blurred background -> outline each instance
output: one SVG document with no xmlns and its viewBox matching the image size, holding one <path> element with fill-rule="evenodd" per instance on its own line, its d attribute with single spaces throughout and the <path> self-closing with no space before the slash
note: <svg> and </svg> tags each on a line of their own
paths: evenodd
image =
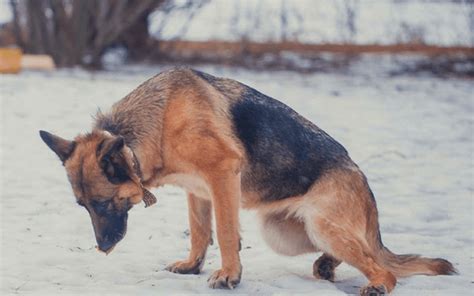
<svg viewBox="0 0 474 296">
<path fill-rule="evenodd" d="M 234 65 L 257 69 L 284 69 L 308 72 L 340 69 L 349 66 L 366 54 L 391 56 L 393 72 L 428 72 L 438 75 L 449 75 L 474 76 L 474 4 L 473 0 L 222 0 L 101 0 L 0 0 L 0 47 L 17 47 L 27 54 L 46 54 L 52 57 L 57 67 L 81 66 L 96 69 L 108 69 L 128 63 L 168 63 L 191 64 L 202 63 Z"/>
<path fill-rule="evenodd" d="M 108 257 L 96 253 L 94 235 L 87 212 L 75 204 L 73 194 L 61 163 L 39 137 L 38 130 L 46 130 L 68 139 L 89 131 L 98 108 L 105 111 L 147 79 L 175 65 L 186 65 L 213 75 L 235 79 L 283 102 L 319 126 L 343 145 L 366 175 L 376 198 L 383 241 L 394 253 L 414 253 L 449 259 L 460 272 L 459 276 L 433 277 L 418 276 L 400 279 L 394 293 L 398 295 L 472 295 L 474 208 L 474 0 L 88 0 L 0 0 L 0 74 L 0 116 L 0 295 L 120 295 L 223 294 L 207 288 L 206 279 L 221 263 L 217 243 L 210 247 L 202 274 L 193 276 L 172 274 L 163 270 L 169 263 L 186 258 L 189 246 L 186 197 L 182 189 L 167 186 L 154 190 L 159 203 L 146 209 L 139 205 L 131 209 L 127 236 Z M 367 281 L 360 272 L 345 264 L 337 267 L 335 284 L 312 278 L 312 265 L 318 254 L 284 258 L 270 250 L 262 240 L 254 211 L 241 211 L 243 281 L 235 292 L 247 295 L 355 295 Z"/>
</svg>

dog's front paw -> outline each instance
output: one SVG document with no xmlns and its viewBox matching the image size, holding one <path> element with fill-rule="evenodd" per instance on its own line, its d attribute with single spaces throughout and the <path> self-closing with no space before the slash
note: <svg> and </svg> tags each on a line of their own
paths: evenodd
<svg viewBox="0 0 474 296">
<path fill-rule="evenodd" d="M 188 260 L 178 261 L 172 264 L 168 265 L 165 269 L 169 271 L 174 273 L 185 274 L 199 274 L 201 271 L 204 261 L 202 258 L 198 258 L 195 260 Z"/>
<path fill-rule="evenodd" d="M 215 289 L 233 289 L 240 283 L 242 268 L 231 269 L 224 268 L 215 271 L 208 280 L 209 287 Z"/>
<path fill-rule="evenodd" d="M 382 285 L 378 286 L 367 286 L 361 289 L 360 294 L 362 296 L 378 296 L 387 295 L 387 293 L 386 288 Z"/>
</svg>

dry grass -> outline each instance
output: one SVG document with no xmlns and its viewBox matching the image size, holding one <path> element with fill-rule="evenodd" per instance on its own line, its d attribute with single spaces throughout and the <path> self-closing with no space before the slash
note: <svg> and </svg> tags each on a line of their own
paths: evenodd
<svg viewBox="0 0 474 296">
<path fill-rule="evenodd" d="M 383 45 L 371 44 L 367 45 L 347 44 L 307 44 L 295 42 L 266 43 L 248 42 L 244 41 L 240 42 L 212 41 L 160 41 L 156 43 L 161 52 L 172 52 L 177 55 L 185 56 L 210 54 L 226 56 L 235 56 L 244 54 L 259 55 L 270 53 L 292 52 L 302 54 L 324 53 L 325 52 L 341 54 L 379 53 L 386 54 L 414 53 L 418 54 L 429 55 L 462 54 L 470 56 L 474 56 L 474 48 L 458 46 L 456 47 L 446 47 L 421 44 L 403 44 Z"/>
<path fill-rule="evenodd" d="M 271 43 L 210 41 L 203 42 L 195 41 L 152 41 L 149 58 L 153 61 L 189 64 L 209 63 L 238 66 L 261 70 L 291 70 L 300 72 L 333 71 L 345 70 L 363 55 L 396 56 L 397 69 L 392 71 L 394 75 L 404 73 L 430 73 L 437 76 L 451 76 L 474 77 L 474 47 L 445 47 L 422 44 L 365 45 L 347 44 L 306 44 L 294 42 Z M 405 56 L 416 57 L 408 59 L 404 59 Z"/>
</svg>

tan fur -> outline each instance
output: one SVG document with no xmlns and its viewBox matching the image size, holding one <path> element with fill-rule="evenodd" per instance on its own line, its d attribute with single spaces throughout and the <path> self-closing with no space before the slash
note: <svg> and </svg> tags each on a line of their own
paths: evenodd
<svg viewBox="0 0 474 296">
<path fill-rule="evenodd" d="M 191 249 L 187 260 L 178 261 L 168 266 L 167 269 L 173 272 L 184 273 L 199 273 L 204 265 L 204 261 L 208 245 L 212 243 L 212 208 L 211 201 L 199 198 L 192 194 L 188 194 L 188 214 L 191 233 Z"/>
<path fill-rule="evenodd" d="M 86 202 L 93 198 L 98 201 L 107 199 L 112 196 L 119 207 L 121 203 L 121 199 L 129 198 L 137 203 L 142 200 L 135 197 L 140 197 L 142 193 L 140 188 L 135 182 L 128 182 L 124 184 L 118 185 L 111 184 L 103 174 L 98 166 L 96 153 L 97 145 L 102 141 L 109 137 L 105 134 L 96 132 L 89 135 L 83 136 L 79 136 L 75 138 L 76 146 L 74 153 L 65 163 L 65 167 L 75 195 L 80 202 Z"/>
<path fill-rule="evenodd" d="M 307 194 L 299 198 L 297 203 L 292 204 L 288 203 L 283 205 L 286 209 L 288 215 L 292 215 L 304 221 L 307 236 L 316 247 L 333 256 L 354 266 L 363 272 L 370 280 L 369 286 L 376 286 L 383 285 L 388 292 L 392 290 L 396 282 L 395 278 L 390 272 L 385 270 L 377 261 L 376 255 L 367 242 L 366 236 L 367 232 L 372 226 L 367 224 L 367 214 L 372 214 L 370 210 L 373 206 L 367 194 L 363 176 L 355 170 L 336 171 L 320 179 Z"/>
<path fill-rule="evenodd" d="M 214 213 L 222 262 L 222 267 L 212 275 L 209 281 L 212 287 L 226 286 L 232 288 L 238 283 L 242 269 L 240 261 L 239 207 L 257 210 L 261 221 L 263 237 L 276 252 L 291 256 L 320 250 L 326 253 L 314 265 L 315 276 L 321 277 L 319 268 L 329 268 L 326 279 L 333 280 L 333 270 L 342 260 L 359 269 L 370 281 L 369 286 L 384 287 L 388 293 L 394 288 L 397 276 L 405 276 L 417 273 L 428 274 L 448 273 L 454 270 L 450 264 L 432 259 L 394 255 L 381 245 L 376 207 L 365 177 L 354 163 L 328 172 L 318 179 L 305 194 L 274 201 L 262 201 L 263 192 L 251 191 L 247 185 L 253 180 L 242 180 L 242 175 L 249 167 L 245 150 L 236 136 L 229 118 L 229 102 L 241 99 L 241 85 L 231 80 L 223 79 L 215 83 L 220 91 L 187 69 L 176 69 L 161 74 L 147 81 L 113 107 L 112 112 L 106 115 L 98 114 L 96 129 L 89 135 L 76 137 L 74 153 L 65 163 L 69 178 L 78 201 L 114 197 L 114 203 L 120 207 L 127 200 L 135 204 L 141 200 L 143 193 L 136 178 L 123 184 L 114 185 L 107 181 L 99 167 L 96 152 L 100 143 L 114 137 L 99 128 L 112 122 L 124 124 L 127 128 L 123 137 L 130 139 L 123 152 L 129 166 L 133 163 L 131 149 L 141 165 L 142 183 L 148 188 L 169 184 L 181 186 L 188 191 L 189 220 L 191 232 L 191 249 L 188 259 L 169 265 L 169 271 L 185 273 L 198 273 L 202 267 L 207 248 L 211 240 L 211 218 Z M 65 151 L 71 148 L 67 142 L 59 142 Z"/>
<path fill-rule="evenodd" d="M 159 179 L 159 186 L 167 184 L 171 185 L 175 185 L 184 189 L 188 192 L 192 192 L 196 196 L 204 199 L 211 200 L 212 193 L 206 181 L 201 177 L 194 174 L 188 174 L 177 173 L 173 174 L 169 174 Z"/>
<path fill-rule="evenodd" d="M 141 201 L 142 193 L 142 189 L 137 183 L 132 181 L 119 185 L 111 184 L 104 175 L 98 165 L 98 155 L 96 155 L 97 146 L 102 142 L 108 140 L 112 137 L 107 133 L 97 131 L 87 135 L 81 135 L 75 138 L 75 146 L 74 153 L 67 160 L 64 164 L 74 193 L 79 204 L 89 205 L 94 201 L 102 201 L 113 197 L 112 200 L 116 209 L 122 209 L 127 207 L 127 202 L 135 204 Z M 97 230 L 103 228 L 105 222 L 97 216 L 94 212 L 90 212 L 91 219 L 97 239 L 102 239 L 101 235 Z"/>
<path fill-rule="evenodd" d="M 240 277 L 241 270 L 240 259 L 238 254 L 240 237 L 239 233 L 238 212 L 240 197 L 240 169 L 242 157 L 242 153 L 237 144 L 233 140 L 229 122 L 225 122 L 224 117 L 219 118 L 219 111 L 225 110 L 225 106 L 220 106 L 219 101 L 210 101 L 207 93 L 208 89 L 203 89 L 199 92 L 191 89 L 184 92 L 177 92 L 169 101 L 164 116 L 164 124 L 162 154 L 165 169 L 159 176 L 165 180 L 167 174 L 180 174 L 188 176 L 195 175 L 194 179 L 204 180 L 210 190 L 217 226 L 217 235 L 222 257 L 222 269 L 214 274 L 214 283 L 228 278 L 235 280 Z M 195 192 L 199 195 L 202 192 Z"/>
<path fill-rule="evenodd" d="M 134 150 L 142 166 L 145 187 L 153 187 L 165 184 L 173 184 L 183 186 L 193 195 L 212 199 L 216 218 L 217 234 L 222 256 L 222 269 L 216 272 L 210 284 L 217 283 L 225 279 L 236 280 L 240 277 L 241 270 L 240 259 L 238 254 L 240 237 L 239 233 L 238 212 L 240 200 L 240 170 L 243 157 L 243 149 L 234 137 L 230 122 L 226 113 L 228 109 L 226 101 L 221 99 L 221 94 L 190 73 L 190 70 L 174 70 L 165 75 L 161 74 L 143 84 L 133 93 L 125 98 L 126 104 L 119 104 L 112 113 L 127 113 L 127 108 L 134 106 L 136 97 L 152 97 L 154 90 L 150 85 L 168 85 L 167 89 L 161 92 L 167 97 L 155 107 L 155 114 L 151 115 L 154 121 L 161 117 L 163 122 L 150 126 L 143 127 L 143 121 L 127 123 L 142 129 L 146 135 L 135 145 Z M 150 115 L 145 114 L 136 118 L 146 118 Z M 191 233 L 192 238 L 199 234 Z M 145 112 L 151 112 L 149 107 Z"/>
</svg>

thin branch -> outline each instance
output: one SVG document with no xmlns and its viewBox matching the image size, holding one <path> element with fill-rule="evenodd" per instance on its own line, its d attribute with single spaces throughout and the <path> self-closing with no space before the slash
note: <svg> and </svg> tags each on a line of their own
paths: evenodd
<svg viewBox="0 0 474 296">
<path fill-rule="evenodd" d="M 20 48 L 24 48 L 25 46 L 25 42 L 22 35 L 23 35 L 22 32 L 20 24 L 20 16 L 18 10 L 18 4 L 16 0 L 10 0 L 10 5 L 13 15 L 13 31 L 15 36 L 16 42 Z"/>
</svg>

